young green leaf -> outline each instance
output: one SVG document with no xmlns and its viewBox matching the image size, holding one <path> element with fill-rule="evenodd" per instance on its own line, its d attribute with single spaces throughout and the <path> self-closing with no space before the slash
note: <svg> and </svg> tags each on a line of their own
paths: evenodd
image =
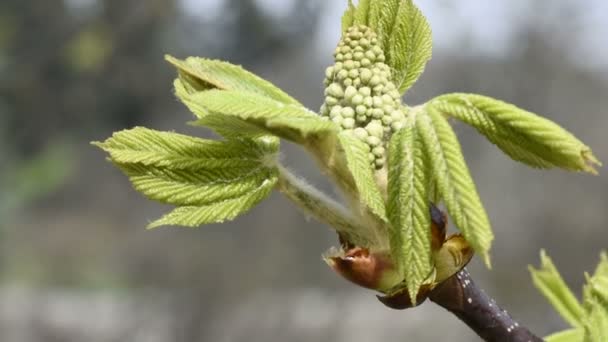
<svg viewBox="0 0 608 342">
<path fill-rule="evenodd" d="M 595 342 L 603 342 L 608 340 L 608 307 L 597 301 L 593 301 L 590 305 L 584 321 L 584 328 L 585 334 L 584 341 Z"/>
<path fill-rule="evenodd" d="M 245 138 L 254 139 L 258 139 L 262 138 L 276 145 L 278 151 L 279 143 L 277 138 L 270 135 L 263 129 L 255 125 L 237 117 L 205 112 L 205 109 L 199 107 L 201 117 L 197 121 L 188 122 L 192 125 L 205 127 L 228 139 L 241 139 Z M 184 103 L 189 103 L 191 95 L 204 90 L 190 88 L 190 83 L 184 81 L 182 77 L 182 73 L 180 73 L 180 77 L 174 80 L 175 95 Z"/>
<path fill-rule="evenodd" d="M 191 76 L 194 80 L 198 80 L 209 85 L 209 89 L 233 90 L 253 93 L 264 96 L 285 104 L 300 105 L 298 101 L 294 99 L 280 89 L 269 82 L 246 70 L 239 66 L 231 64 L 226 62 L 195 57 L 189 57 L 185 60 L 180 60 L 166 54 L 165 59 L 180 71 Z M 192 86 L 195 88 L 200 87 L 200 83 Z M 182 79 L 185 81 L 193 79 Z"/>
<path fill-rule="evenodd" d="M 479 198 L 475 185 L 470 175 L 457 138 L 453 130 L 443 115 L 428 107 L 429 112 L 419 112 L 416 123 L 429 157 L 433 173 L 437 181 L 437 186 L 441 196 L 444 200 L 449 214 L 466 239 L 477 253 L 479 253 L 489 267 L 490 262 L 488 253 L 493 239 L 493 234 L 487 216 Z"/>
<path fill-rule="evenodd" d="M 545 337 L 544 340 L 546 342 L 580 342 L 584 341 L 584 330 L 580 328 L 575 328 L 556 333 Z"/>
<path fill-rule="evenodd" d="M 374 174 L 369 159 L 369 147 L 365 143 L 348 131 L 343 131 L 338 134 L 339 142 L 344 151 L 348 168 L 353 177 L 362 202 L 376 215 L 383 220 L 387 221 L 385 205 L 381 193 L 375 180 Z"/>
<path fill-rule="evenodd" d="M 114 133 L 112 137 L 103 142 L 94 142 L 93 144 L 108 152 L 112 161 L 119 164 L 135 163 L 152 167 L 169 167 L 174 170 L 187 170 L 222 168 L 255 168 L 269 155 L 277 153 L 277 147 L 256 142 L 242 140 L 225 142 L 201 139 L 170 132 L 161 132 L 141 127 L 131 129 Z"/>
<path fill-rule="evenodd" d="M 432 271 L 431 237 L 429 207 L 430 170 L 422 141 L 415 127 L 415 116 L 411 116 L 405 127 L 393 135 L 389 144 L 388 167 L 388 192 L 387 213 L 390 223 L 389 234 L 391 253 L 396 260 L 400 270 L 403 274 L 412 303 L 416 303 L 416 298 L 420 287 Z"/>
<path fill-rule="evenodd" d="M 474 127 L 513 159 L 534 167 L 541 168 L 559 167 L 567 170 L 597 173 L 594 166 L 601 164 L 595 157 L 589 147 L 584 144 L 570 133 L 551 121 L 507 103 L 491 98 L 479 95 L 455 93 L 441 96 L 429 102 L 428 106 L 446 115 L 452 116 Z"/>
<path fill-rule="evenodd" d="M 595 271 L 594 276 L 595 277 L 604 277 L 608 278 L 608 253 L 604 252 L 602 252 L 600 256 L 600 261 Z"/>
<path fill-rule="evenodd" d="M 359 0 L 354 17 L 354 24 L 357 25 L 368 25 L 368 20 L 370 9 L 370 3 L 374 1 L 375 0 Z"/>
<path fill-rule="evenodd" d="M 369 14 L 368 25 L 377 35 L 379 43 L 385 53 L 389 51 L 389 40 L 393 31 L 397 18 L 397 14 L 403 0 L 385 0 L 383 1 L 372 1 L 370 5 L 370 10 Z"/>
<path fill-rule="evenodd" d="M 541 264 L 539 270 L 529 266 L 534 284 L 547 299 L 562 317 L 575 328 L 581 326 L 584 314 L 583 308 L 572 292 L 562 278 L 551 260 L 546 254 L 544 250 L 541 250 Z"/>
<path fill-rule="evenodd" d="M 356 11 L 356 7 L 353 4 L 352 0 L 349 0 L 348 3 L 347 8 L 344 13 L 341 19 L 341 23 L 342 33 L 345 33 L 349 27 L 350 28 L 353 25 Z"/>
<path fill-rule="evenodd" d="M 314 113 L 301 106 L 287 105 L 262 96 L 251 93 L 235 91 L 210 90 L 189 96 L 185 99 L 185 103 L 194 114 L 202 118 L 210 113 L 236 117 L 254 125 L 271 134 L 299 143 L 305 143 L 309 136 L 331 134 L 337 130 L 337 126 L 332 122 L 324 120 Z"/>
<path fill-rule="evenodd" d="M 244 213 L 256 205 L 268 196 L 278 180 L 276 172 L 272 177 L 265 180 L 256 188 L 238 197 L 223 200 L 200 206 L 183 206 L 175 209 L 161 218 L 149 224 L 148 229 L 166 225 L 176 225 L 190 227 L 196 227 L 204 224 L 215 223 L 219 223 L 236 218 L 239 215 Z"/>
<path fill-rule="evenodd" d="M 430 26 L 421 11 L 414 5 L 412 0 L 401 0 L 397 11 L 395 15 L 394 26 L 390 32 L 390 36 L 384 48 L 387 60 L 386 63 L 394 70 L 393 81 L 403 95 L 416 81 L 424 70 L 426 64 L 430 59 L 432 55 L 432 36 Z M 384 25 L 391 20 L 388 16 L 383 23 L 380 29 L 386 32 Z M 392 11 L 388 10 L 384 15 L 391 15 Z M 379 28 L 372 27 L 373 31 Z M 380 38 L 382 42 L 386 38 Z"/>
<path fill-rule="evenodd" d="M 139 164 L 119 164 L 119 166 L 132 182 L 134 188 L 150 199 L 178 206 L 201 206 L 242 196 L 257 189 L 266 179 L 271 179 L 276 172 L 272 169 L 260 165 L 255 168 L 192 170 L 174 170 L 170 168 L 161 168 L 146 166 Z"/>
</svg>

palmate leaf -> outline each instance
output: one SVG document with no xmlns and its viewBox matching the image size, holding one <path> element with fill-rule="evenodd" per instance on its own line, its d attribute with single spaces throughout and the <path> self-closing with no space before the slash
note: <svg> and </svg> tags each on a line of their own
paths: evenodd
<svg viewBox="0 0 608 342">
<path fill-rule="evenodd" d="M 118 164 L 119 168 L 129 177 L 135 189 L 150 199 L 164 203 L 182 206 L 200 206 L 224 200 L 242 196 L 258 188 L 266 179 L 270 179 L 276 176 L 276 170 L 259 165 L 255 168 L 231 168 L 191 170 L 173 170 L 169 168 L 160 168 L 145 166 L 138 164 Z"/>
<path fill-rule="evenodd" d="M 188 227 L 196 227 L 204 224 L 215 223 L 219 223 L 230 220 L 247 211 L 256 205 L 267 197 L 276 184 L 278 179 L 275 173 L 272 177 L 265 180 L 256 188 L 238 197 L 231 198 L 201 206 L 183 206 L 175 209 L 161 218 L 149 224 L 148 228 L 153 228 L 166 225 L 178 225 Z"/>
<path fill-rule="evenodd" d="M 536 269 L 530 265 L 529 268 L 534 284 L 537 288 L 547 299 L 562 317 L 570 324 L 574 327 L 581 326 L 584 313 L 583 308 L 575 296 L 562 278 L 551 260 L 546 254 L 543 249 L 541 252 L 541 263 L 540 268 Z"/>
<path fill-rule="evenodd" d="M 152 223 L 151 227 L 169 224 L 193 226 L 232 219 L 238 215 L 245 212 L 267 196 L 277 181 L 278 170 L 274 164 L 278 150 L 277 144 L 261 139 L 245 139 L 226 141 L 205 140 L 168 132 L 160 132 L 140 127 L 118 132 L 104 142 L 95 144 L 110 154 L 110 158 L 131 180 L 135 189 L 151 199 L 178 206 L 175 210 L 159 220 Z"/>
<path fill-rule="evenodd" d="M 185 60 L 180 60 L 166 54 L 165 59 L 177 68 L 182 73 L 191 77 L 182 77 L 182 80 L 190 84 L 190 88 L 200 89 L 202 85 L 208 85 L 208 89 L 234 90 L 238 91 L 249 92 L 273 99 L 276 101 L 286 104 L 301 105 L 298 101 L 294 99 L 273 84 L 246 70 L 239 66 L 217 60 L 213 60 L 195 57 L 189 57 Z"/>
<path fill-rule="evenodd" d="M 431 236 L 429 206 L 430 169 L 422 140 L 414 124 L 415 116 L 411 115 L 405 127 L 393 135 L 389 144 L 388 167 L 388 191 L 387 214 L 390 222 L 389 235 L 392 255 L 396 258 L 400 270 L 404 276 L 411 301 L 415 304 L 419 288 L 428 277 L 432 270 Z"/>
<path fill-rule="evenodd" d="M 347 28 L 353 25 L 367 25 L 378 35 L 378 39 L 386 57 L 386 62 L 393 70 L 393 81 L 402 95 L 415 83 L 424 70 L 426 64 L 432 56 L 432 37 L 430 25 L 422 13 L 411 0 L 387 0 L 383 1 L 361 0 L 357 6 L 353 6 L 351 0 L 343 16 L 342 25 L 342 31 L 345 32 Z"/>
<path fill-rule="evenodd" d="M 394 83 L 402 94 L 406 92 L 416 81 L 423 72 L 427 62 L 429 61 L 432 55 L 432 35 L 430 27 L 426 19 L 419 9 L 414 5 L 412 0 L 401 0 L 397 11 L 395 23 L 387 43 L 384 48 L 386 55 L 388 65 L 394 69 L 393 78 Z"/>
<path fill-rule="evenodd" d="M 199 119 L 189 123 L 192 125 L 205 127 L 228 139 L 240 139 L 244 138 L 257 139 L 263 139 L 276 145 L 278 150 L 279 142 L 277 138 L 269 135 L 267 131 L 238 117 L 207 112 L 203 115 L 199 113 Z M 195 89 L 191 88 L 191 84 L 183 80 L 180 73 L 180 77 L 174 80 L 175 95 L 183 102 L 187 104 L 191 95 L 201 91 L 200 89 Z M 204 112 L 204 107 L 199 109 Z"/>
<path fill-rule="evenodd" d="M 488 253 L 493 239 L 493 234 L 487 216 L 479 198 L 475 185 L 471 177 L 460 147 L 457 137 L 446 119 L 432 108 L 427 112 L 419 112 L 416 123 L 428 154 L 431 166 L 438 190 L 446 205 L 447 211 L 472 247 L 483 259 L 489 267 L 490 262 Z"/>
<path fill-rule="evenodd" d="M 203 119 L 209 114 L 222 115 L 236 117 L 261 129 L 270 134 L 302 144 L 306 143 L 309 137 L 315 135 L 323 135 L 333 133 L 338 129 L 332 121 L 324 120 L 316 114 L 303 107 L 295 105 L 287 105 L 262 96 L 251 93 L 235 91 L 210 90 L 188 96 L 183 100 L 193 113 Z M 200 124 L 205 124 L 205 119 Z"/>
<path fill-rule="evenodd" d="M 573 171 L 583 171 L 591 173 L 597 173 L 593 165 L 602 165 L 595 157 L 589 147 L 558 125 L 551 121 L 507 103 L 491 98 L 479 95 L 456 93 L 441 96 L 429 102 L 428 106 L 446 115 L 452 116 L 472 126 L 513 159 L 538 168 L 550 168 L 557 167 Z"/>
<path fill-rule="evenodd" d="M 108 152 L 112 161 L 119 164 L 136 163 L 147 166 L 162 167 L 169 167 L 175 170 L 189 170 L 219 168 L 256 168 L 267 155 L 277 153 L 277 147 L 263 142 L 254 142 L 243 140 L 225 142 L 201 139 L 170 132 L 161 132 L 141 127 L 115 132 L 111 138 L 103 142 L 94 142 L 93 144 Z"/>
<path fill-rule="evenodd" d="M 359 193 L 360 200 L 377 216 L 383 220 L 387 221 L 385 204 L 375 179 L 373 171 L 368 158 L 369 151 L 367 145 L 356 137 L 351 132 L 343 131 L 337 135 L 339 142 L 344 151 L 348 168 L 353 177 L 356 186 Z"/>
</svg>

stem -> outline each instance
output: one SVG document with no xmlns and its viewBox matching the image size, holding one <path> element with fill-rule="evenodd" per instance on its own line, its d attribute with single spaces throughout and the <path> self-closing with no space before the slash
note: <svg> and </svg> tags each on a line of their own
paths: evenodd
<svg viewBox="0 0 608 342">
<path fill-rule="evenodd" d="M 373 245 L 373 239 L 364 233 L 367 231 L 349 212 L 346 208 L 317 189 L 296 176 L 283 166 L 278 165 L 279 173 L 278 187 L 283 194 L 307 214 L 310 215 L 320 222 L 327 224 L 350 241 L 360 246 L 366 246 Z"/>
<path fill-rule="evenodd" d="M 431 293 L 429 299 L 454 314 L 486 341 L 536 342 L 543 340 L 518 323 L 491 298 L 472 281 L 468 271 L 465 268 L 435 288 Z"/>
</svg>

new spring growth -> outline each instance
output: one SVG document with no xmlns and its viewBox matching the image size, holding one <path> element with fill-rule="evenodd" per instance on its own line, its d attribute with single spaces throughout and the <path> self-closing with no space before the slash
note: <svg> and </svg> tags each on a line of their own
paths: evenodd
<svg viewBox="0 0 608 342">
<path fill-rule="evenodd" d="M 377 35 L 369 28 L 362 25 L 350 27 L 344 35 L 334 53 L 335 64 L 326 69 L 325 87 L 325 99 L 320 111 L 321 115 L 328 118 L 338 125 L 343 130 L 351 131 L 356 137 L 365 142 L 369 149 L 369 160 L 376 169 L 382 168 L 386 162 L 386 145 L 392 133 L 402 128 L 405 121 L 405 114 L 402 107 L 400 94 L 392 80 L 391 69 L 385 62 L 385 55 L 378 42 Z"/>
</svg>

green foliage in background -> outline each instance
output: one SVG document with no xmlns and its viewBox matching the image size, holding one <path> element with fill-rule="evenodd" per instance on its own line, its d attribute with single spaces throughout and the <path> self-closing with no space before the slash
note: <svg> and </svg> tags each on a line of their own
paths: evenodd
<svg viewBox="0 0 608 342">
<path fill-rule="evenodd" d="M 342 38 L 334 54 L 335 63 L 326 70 L 324 101 L 319 113 L 306 108 L 279 88 L 240 67 L 225 62 L 193 57 L 181 60 L 168 56 L 167 60 L 177 69 L 178 76 L 174 83 L 176 95 L 197 118 L 190 124 L 209 128 L 222 136 L 220 140 L 205 140 L 172 133 L 139 128 L 119 132 L 104 142 L 94 143 L 109 154 L 109 159 L 131 179 L 135 188 L 151 199 L 175 205 L 176 209 L 149 226 L 169 225 L 196 226 L 230 220 L 249 210 L 277 189 L 309 214 L 337 231 L 343 243 L 337 255 L 355 247 L 369 251 L 370 255 L 386 257 L 390 265 L 374 282 L 363 285 L 388 294 L 406 292 L 413 306 L 418 304 L 426 291 L 464 267 L 470 258 L 466 256 L 470 247 L 489 265 L 493 235 L 489 221 L 449 120 L 454 118 L 472 126 L 513 159 L 538 168 L 555 168 L 593 173 L 599 162 L 587 146 L 555 123 L 509 104 L 484 96 L 469 94 L 442 95 L 416 106 L 402 103 L 402 96 L 417 80 L 431 56 L 431 32 L 428 22 L 411 0 L 361 1 L 355 6 L 350 0 L 342 21 Z M 320 168 L 344 194 L 345 204 L 338 203 L 295 176 L 281 164 L 278 155 L 280 138 L 302 145 L 314 158 Z M 447 251 L 443 241 L 434 244 L 429 212 L 430 204 L 443 203 L 464 238 L 464 243 Z"/>
<path fill-rule="evenodd" d="M 585 273 L 586 283 L 583 288 L 582 301 L 579 301 L 562 278 L 552 261 L 543 250 L 541 254 L 541 263 L 538 269 L 530 266 L 530 270 L 534 284 L 562 317 L 573 328 L 553 334 L 544 339 L 549 342 L 599 342 L 608 340 L 608 254 L 602 252 L 600 262 L 595 271 L 592 275 Z"/>
</svg>

